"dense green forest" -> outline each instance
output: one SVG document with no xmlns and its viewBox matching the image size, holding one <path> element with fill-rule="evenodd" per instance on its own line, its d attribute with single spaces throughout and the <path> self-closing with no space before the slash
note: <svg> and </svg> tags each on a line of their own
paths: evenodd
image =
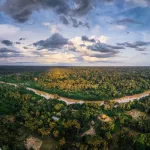
<svg viewBox="0 0 150 150">
<path fill-rule="evenodd" d="M 97 67 L 93 68 L 87 67 L 64 67 L 60 68 L 46 68 L 45 71 L 37 70 L 33 72 L 27 72 L 11 74 L 6 75 L 1 77 L 0 80 L 8 82 L 23 83 L 29 87 L 33 87 L 53 94 L 58 94 L 58 95 L 74 99 L 88 100 L 92 101 L 93 100 L 108 100 L 121 97 L 128 95 L 132 95 L 137 93 L 141 93 L 145 91 L 150 89 L 150 68 L 148 67 Z"/>
<path fill-rule="evenodd" d="M 43 140 L 45 137 L 54 139 L 56 141 L 56 145 L 55 149 L 66 150 L 68 149 L 73 150 L 105 150 L 109 149 L 116 150 L 136 150 L 146 150 L 150 149 L 150 95 L 137 101 L 119 104 L 110 101 L 106 101 L 104 105 L 100 106 L 94 103 L 88 104 L 89 103 L 80 104 L 76 104 L 66 105 L 66 103 L 55 99 L 51 99 L 47 100 L 42 97 L 38 96 L 33 93 L 28 91 L 22 86 L 16 87 L 4 84 L 0 84 L 0 147 L 4 150 L 25 150 L 24 142 L 29 136 L 33 135 Z M 145 77 L 146 80 L 146 74 Z"/>
</svg>

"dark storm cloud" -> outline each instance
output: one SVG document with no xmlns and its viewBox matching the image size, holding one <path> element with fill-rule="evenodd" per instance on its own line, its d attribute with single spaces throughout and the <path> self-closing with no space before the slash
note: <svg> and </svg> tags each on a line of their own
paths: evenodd
<svg viewBox="0 0 150 150">
<path fill-rule="evenodd" d="M 26 22 L 29 18 L 33 11 L 37 11 L 41 9 L 51 9 L 58 14 L 61 14 L 71 16 L 79 16 L 87 14 L 92 8 L 93 4 L 94 1 L 92 0 L 7 0 L 4 4 L 1 9 L 3 11 L 13 18 L 15 20 L 21 23 L 22 23 Z M 73 7 L 71 6 L 74 5 Z"/>
<path fill-rule="evenodd" d="M 69 6 L 66 0 L 7 0 L 3 6 L 2 5 L 2 10 L 14 19 L 19 22 L 22 23 L 27 21 L 29 17 L 32 13 L 34 11 L 41 9 L 52 9 L 58 14 L 68 14 L 70 10 Z"/>
<path fill-rule="evenodd" d="M 141 23 L 133 19 L 127 18 L 119 20 L 118 20 L 113 23 L 124 25 L 125 24 L 141 24 Z"/>
<path fill-rule="evenodd" d="M 60 20 L 63 24 L 68 25 L 69 23 L 68 18 L 67 20 L 66 16 L 62 15 L 60 16 Z"/>
<path fill-rule="evenodd" d="M 144 46 L 150 45 L 150 42 L 138 41 L 137 41 L 133 43 L 126 42 L 122 43 L 117 43 L 117 45 L 124 46 L 130 48 L 138 48 Z"/>
<path fill-rule="evenodd" d="M 50 49 L 48 50 L 59 48 L 59 49 L 63 47 L 64 45 L 69 44 L 68 39 L 63 37 L 63 36 L 57 33 L 53 34 L 52 36 L 45 40 L 41 40 L 33 44 L 35 46 L 39 48 L 40 49 Z"/>
<path fill-rule="evenodd" d="M 94 38 L 90 39 L 86 36 L 82 36 L 81 40 L 82 38 L 82 41 L 92 42 L 95 43 L 96 42 Z"/>
<path fill-rule="evenodd" d="M 13 50 L 5 48 L 0 48 L 0 58 L 4 58 L 13 57 L 22 57 L 24 56 L 20 54 L 20 52 Z"/>
<path fill-rule="evenodd" d="M 1 41 L 1 43 L 7 46 L 12 46 L 14 44 L 10 41 L 8 40 L 5 40 Z"/>
</svg>

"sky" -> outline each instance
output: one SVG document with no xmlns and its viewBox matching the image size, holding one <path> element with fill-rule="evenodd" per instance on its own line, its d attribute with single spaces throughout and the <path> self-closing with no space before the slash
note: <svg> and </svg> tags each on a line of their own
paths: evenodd
<svg viewBox="0 0 150 150">
<path fill-rule="evenodd" d="M 150 0 L 0 0 L 0 65 L 13 65 L 52 66 L 150 66 Z"/>
</svg>

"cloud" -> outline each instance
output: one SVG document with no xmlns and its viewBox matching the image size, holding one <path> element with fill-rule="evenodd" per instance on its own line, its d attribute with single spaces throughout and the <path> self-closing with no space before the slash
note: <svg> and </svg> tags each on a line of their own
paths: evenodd
<svg viewBox="0 0 150 150">
<path fill-rule="evenodd" d="M 110 29 L 108 30 L 125 30 L 127 27 L 123 25 L 112 25 Z"/>
<path fill-rule="evenodd" d="M 85 58 L 91 58 L 94 61 L 93 59 L 96 59 L 96 57 L 99 61 L 99 59 L 115 57 L 121 52 L 118 50 L 126 49 L 122 46 L 115 46 L 99 42 L 101 38 L 103 42 L 105 36 L 104 35 L 102 39 L 102 36 L 98 37 L 94 36 L 91 36 L 90 38 L 86 36 L 81 36 L 83 37 L 76 37 L 70 40 L 72 44 L 72 45 L 69 46 L 73 46 L 73 51 L 78 53 L 79 54 L 83 57 L 86 56 Z M 93 39 L 95 40 L 92 40 L 92 42 L 89 40 Z M 105 40 L 107 39 L 106 37 Z"/>
<path fill-rule="evenodd" d="M 87 14 L 92 8 L 93 4 L 94 1 L 92 0 L 8 0 L 3 4 L 1 9 L 15 20 L 21 23 L 23 23 L 27 21 L 32 13 L 34 12 L 32 11 L 37 11 L 40 9 L 51 9 L 57 14 L 61 14 L 70 16 L 70 15 L 74 16 L 75 15 L 79 16 Z"/>
<path fill-rule="evenodd" d="M 50 49 L 48 50 L 57 49 L 55 48 L 61 49 L 64 45 L 69 44 L 68 39 L 63 37 L 63 36 L 57 33 L 53 34 L 52 36 L 45 40 L 41 40 L 33 44 L 35 46 L 39 48 L 40 49 Z"/>
<path fill-rule="evenodd" d="M 83 56 L 89 56 L 103 58 L 103 57 L 106 58 L 111 57 L 112 53 L 113 53 L 117 52 L 115 53 L 119 53 L 120 52 L 115 50 L 111 50 L 112 48 L 121 49 L 121 47 L 119 46 L 114 47 L 109 45 L 106 47 L 110 47 L 106 49 L 109 49 L 109 51 L 105 51 L 105 53 L 104 53 L 101 48 L 101 51 L 100 49 L 96 51 L 96 49 L 94 49 L 94 46 L 98 45 L 98 43 L 106 45 L 107 44 L 105 44 L 101 42 L 105 42 L 107 41 L 107 37 L 106 37 L 102 35 L 99 37 L 93 36 L 84 38 L 86 37 L 83 36 L 84 41 L 83 39 L 82 41 L 82 37 L 75 37 L 69 40 L 72 44 L 73 45 L 69 45 L 69 48 L 72 48 L 74 52 L 76 52 L 82 55 Z M 92 43 L 94 42 L 88 41 L 91 39 L 95 39 L 95 44 Z M 110 50 L 112 51 L 110 53 Z M 114 55 L 116 54 L 113 54 Z"/>
<path fill-rule="evenodd" d="M 26 39 L 26 38 L 20 38 L 19 41 L 27 40 Z"/>
<path fill-rule="evenodd" d="M 95 43 L 96 42 L 94 38 L 90 39 L 86 36 L 82 36 L 82 41 L 86 41 Z"/>
<path fill-rule="evenodd" d="M 1 43 L 7 46 L 13 46 L 13 43 L 11 41 L 7 40 L 2 40 Z"/>
<path fill-rule="evenodd" d="M 93 6 L 93 2 L 95 1 L 92 0 L 74 0 L 74 3 L 75 9 L 73 10 L 74 14 L 78 15 L 82 16 L 80 15 L 85 15 L 86 14 L 91 10 Z"/>
<path fill-rule="evenodd" d="M 131 5 L 133 5 L 133 4 L 137 6 L 144 7 L 145 7 L 149 6 L 150 2 L 149 0 L 127 0 L 125 1 Z"/>
<path fill-rule="evenodd" d="M 150 45 L 150 42 L 138 41 L 137 41 L 133 43 L 126 42 L 122 43 L 117 43 L 117 45 L 123 46 L 131 48 L 138 48 L 144 46 Z"/>
<path fill-rule="evenodd" d="M 145 48 L 138 48 L 140 47 L 136 48 L 135 50 L 143 52 L 143 51 L 147 51 L 146 50 Z"/>
<path fill-rule="evenodd" d="M 10 16 L 15 20 L 21 23 L 22 23 L 26 22 L 29 18 L 33 11 L 38 11 L 40 9 L 52 9 L 58 14 L 65 14 L 69 13 L 70 9 L 68 4 L 67 4 L 66 0 L 7 0 L 2 7 L 2 10 Z"/>
<path fill-rule="evenodd" d="M 88 22 L 84 23 L 82 21 L 78 21 L 76 18 L 72 18 L 72 16 L 70 19 L 72 23 L 72 26 L 76 28 L 81 27 L 79 26 L 85 27 L 89 29 L 90 29 L 90 26 Z"/>
<path fill-rule="evenodd" d="M 27 49 L 29 48 L 25 46 L 22 48 Z"/>
<path fill-rule="evenodd" d="M 69 23 L 68 18 L 67 20 L 66 16 L 62 15 L 60 16 L 60 20 L 63 24 L 68 25 Z"/>
<path fill-rule="evenodd" d="M 119 20 L 115 21 L 115 23 L 120 25 L 131 24 L 141 24 L 141 23 L 133 19 L 127 18 L 126 18 Z"/>
<path fill-rule="evenodd" d="M 96 43 L 92 45 L 87 47 L 89 49 L 93 51 L 96 51 L 104 53 L 109 53 L 113 55 L 118 53 L 120 52 L 116 50 L 120 50 L 125 48 L 121 46 L 114 46 L 102 43 L 98 42 L 99 43 Z"/>
<path fill-rule="evenodd" d="M 5 48 L 0 48 L 0 58 L 4 58 L 13 57 L 22 57 L 24 56 L 20 54 L 20 52 L 13 50 Z"/>
<path fill-rule="evenodd" d="M 74 27 L 78 27 L 83 25 L 84 24 L 80 21 L 78 22 L 75 18 L 71 18 L 71 19 L 73 26 Z"/>
<path fill-rule="evenodd" d="M 15 44 L 20 45 L 22 43 L 18 42 L 15 42 Z"/>
<path fill-rule="evenodd" d="M 84 56 L 82 57 L 83 61 L 93 63 L 97 62 L 106 63 L 121 63 L 123 62 L 115 61 L 108 60 L 105 58 L 101 58 L 88 56 Z"/>
<path fill-rule="evenodd" d="M 84 61 L 89 62 L 96 62 L 100 61 L 100 59 L 96 57 L 84 56 L 82 57 Z"/>
<path fill-rule="evenodd" d="M 72 54 L 68 53 L 64 53 L 58 52 L 60 53 L 56 53 L 50 54 L 39 59 L 40 62 L 43 63 L 63 63 L 61 62 L 66 63 L 73 63 L 77 61 L 76 57 Z"/>
<path fill-rule="evenodd" d="M 148 53 L 142 53 L 140 54 L 147 55 L 148 55 Z"/>
<path fill-rule="evenodd" d="M 81 47 L 85 47 L 87 45 L 83 44 L 80 44 Z"/>
</svg>

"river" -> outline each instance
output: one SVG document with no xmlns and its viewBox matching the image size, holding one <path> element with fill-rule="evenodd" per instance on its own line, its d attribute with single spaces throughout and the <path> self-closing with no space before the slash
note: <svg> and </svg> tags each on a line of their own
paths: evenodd
<svg viewBox="0 0 150 150">
<path fill-rule="evenodd" d="M 124 103 L 135 100 L 135 99 L 138 100 L 141 98 L 145 97 L 149 95 L 150 95 L 150 90 L 148 90 L 140 94 L 136 94 L 131 96 L 126 96 L 124 97 L 111 100 L 110 101 L 121 103 Z M 70 104 L 79 103 L 81 104 L 86 102 L 89 103 L 97 103 L 103 105 L 104 103 L 104 101 L 92 101 L 80 100 L 72 99 L 64 97 L 59 96 L 59 100 L 62 101 L 67 102 L 65 103 L 69 105 Z M 27 87 L 25 88 L 28 90 L 34 92 L 34 93 L 43 97 L 47 99 L 51 99 L 49 98 L 53 99 L 54 98 L 54 94 L 50 94 L 46 92 L 45 92 L 35 89 Z M 19 85 L 12 83 L 8 83 L 0 81 L 0 83 L 12 85 L 16 87 Z"/>
</svg>

